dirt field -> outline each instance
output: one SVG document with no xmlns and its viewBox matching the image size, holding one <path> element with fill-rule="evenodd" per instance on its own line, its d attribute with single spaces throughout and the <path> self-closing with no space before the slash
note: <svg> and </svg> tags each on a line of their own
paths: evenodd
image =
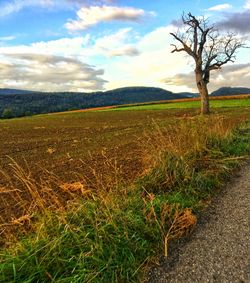
<svg viewBox="0 0 250 283">
<path fill-rule="evenodd" d="M 0 227 L 24 214 L 30 202 L 30 195 L 22 195 L 22 203 L 13 195 L 12 187 L 19 189 L 20 181 L 12 167 L 14 159 L 24 171 L 27 181 L 21 181 L 27 188 L 27 182 L 35 182 L 41 179 L 45 180 L 49 170 L 49 179 L 53 175 L 63 183 L 73 182 L 84 176 L 90 183 L 98 177 L 104 184 L 110 181 L 102 177 L 109 175 L 113 178 L 119 177 L 124 182 L 130 183 L 143 172 L 143 152 L 147 139 L 145 133 L 153 129 L 155 124 L 160 125 L 175 124 L 178 120 L 189 119 L 198 114 L 196 109 L 183 109 L 181 110 L 140 111 L 102 112 L 66 113 L 54 115 L 43 115 L 31 117 L 0 121 L 0 187 L 1 191 L 0 198 Z M 217 113 L 237 118 L 246 116 L 249 112 L 247 107 L 236 109 L 217 109 Z M 60 196 L 67 201 L 68 195 L 61 194 Z"/>
<path fill-rule="evenodd" d="M 121 112 L 79 113 L 55 115 L 44 115 L 27 118 L 0 121 L 0 163 L 1 167 L 6 169 L 10 161 L 8 156 L 23 164 L 25 159 L 32 171 L 44 168 L 54 171 L 61 176 L 67 175 L 70 170 L 76 170 L 80 159 L 87 162 L 91 155 L 99 155 L 103 150 L 110 157 L 119 159 L 123 161 L 123 165 L 126 166 L 126 160 L 131 168 L 130 159 L 136 160 L 142 148 L 140 141 L 143 137 L 143 132 L 152 126 L 152 121 L 159 123 L 174 123 L 175 120 L 187 115 L 191 116 L 196 114 L 194 110 L 187 111 L 182 110 L 178 111 L 148 111 L 144 112 L 138 111 Z M 134 168 L 132 172 L 128 169 L 129 179 L 134 173 Z"/>
</svg>

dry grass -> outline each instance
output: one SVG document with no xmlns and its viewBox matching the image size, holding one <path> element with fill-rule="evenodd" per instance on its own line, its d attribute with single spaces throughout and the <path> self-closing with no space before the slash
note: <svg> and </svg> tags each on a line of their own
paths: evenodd
<svg viewBox="0 0 250 283">
<path fill-rule="evenodd" d="M 167 227 L 169 227 L 167 231 L 164 236 L 164 254 L 167 258 L 168 254 L 168 249 L 169 241 L 178 239 L 188 234 L 191 230 L 196 224 L 197 220 L 196 216 L 193 214 L 191 209 L 187 208 L 183 209 L 185 210 L 180 210 L 177 205 L 177 207 L 172 205 L 173 206 L 167 206 L 167 205 L 163 208 L 162 213 L 162 220 L 163 222 L 166 218 L 169 219 L 169 223 L 168 223 Z"/>
<path fill-rule="evenodd" d="M 195 210 L 207 201 L 215 187 L 221 184 L 221 174 L 229 171 L 230 162 L 239 158 L 228 156 L 223 151 L 223 147 L 233 142 L 235 128 L 245 121 L 245 117 L 239 115 L 238 118 L 219 115 L 208 117 L 184 117 L 175 120 L 175 124 L 153 122 L 152 129 L 147 131 L 140 141 L 144 172 L 136 183 L 130 184 L 124 180 L 123 165 L 118 163 L 115 156 L 109 156 L 106 151 L 102 151 L 98 158 L 90 154 L 88 163 L 81 160 L 82 165 L 89 168 L 88 173 L 76 172 L 74 181 L 64 181 L 51 172 L 44 170 L 39 179 L 35 178 L 29 166 L 22 167 L 14 160 L 10 158 L 11 174 L 3 170 L 0 173 L 5 185 L 0 188 L 0 199 L 5 207 L 16 208 L 9 210 L 1 216 L 1 235 L 6 241 L 7 246 L 16 239 L 14 236 L 33 231 L 36 236 L 28 238 L 27 242 L 18 244 L 8 263 L 2 263 L 5 278 L 12 278 L 14 260 L 19 269 L 15 278 L 27 278 L 34 273 L 34 280 L 54 280 L 59 282 L 61 278 L 67 278 L 68 282 L 129 282 L 134 282 L 145 265 L 153 257 L 161 252 L 167 257 L 170 240 L 179 238 L 190 232 L 196 223 Z M 100 158 L 102 162 L 102 170 L 100 170 Z M 20 258 L 15 256 L 21 254 Z"/>
<path fill-rule="evenodd" d="M 123 169 L 123 165 L 118 162 L 116 156 L 108 156 L 105 150 L 102 150 L 98 158 L 90 153 L 89 152 L 89 157 L 87 162 L 83 160 L 80 160 L 84 167 L 88 167 L 89 169 L 87 174 L 79 174 L 80 178 L 83 179 L 86 184 L 99 193 L 106 192 L 106 193 L 119 188 L 125 181 L 123 177 L 124 175 Z M 101 161 L 101 171 L 100 168 L 100 159 Z"/>
<path fill-rule="evenodd" d="M 0 219 L 1 223 L 0 230 L 1 235 L 8 234 L 10 229 L 6 228 L 18 223 L 22 223 L 24 227 L 30 228 L 30 221 L 23 221 L 26 219 L 33 219 L 33 215 L 39 211 L 40 213 L 48 209 L 64 211 L 68 203 L 80 198 L 90 198 L 97 195 L 107 202 L 112 202 L 110 192 L 124 192 L 124 187 L 125 181 L 123 178 L 123 168 L 122 164 L 118 164 L 116 157 L 108 156 L 106 152 L 102 151 L 98 158 L 94 155 L 89 154 L 88 162 L 80 160 L 84 167 L 88 167 L 88 173 L 83 173 L 79 172 L 75 174 L 75 180 L 72 182 L 63 181 L 51 172 L 44 170 L 39 179 L 34 177 L 31 170 L 27 164 L 25 168 L 20 166 L 16 161 L 10 158 L 11 173 L 1 170 L 1 179 L 4 180 L 5 186 L 0 188 L 0 198 L 4 207 L 6 208 L 6 212 L 2 214 Z M 194 154 L 203 152 L 208 150 L 208 146 L 210 139 L 224 139 L 229 138 L 237 124 L 245 120 L 243 118 L 233 119 L 219 115 L 215 115 L 209 118 L 199 117 L 187 117 L 178 121 L 174 124 L 163 126 L 154 121 L 152 130 L 145 133 L 144 137 L 141 141 L 141 156 L 144 170 L 142 176 L 146 175 L 154 168 L 160 167 L 162 162 L 166 162 L 164 155 L 169 155 L 184 159 L 193 152 Z M 179 169 L 179 160 L 176 164 L 172 162 L 173 168 L 164 173 L 164 184 L 170 188 L 176 183 L 176 179 L 180 177 L 177 173 Z M 186 163 L 183 169 L 182 175 L 189 178 L 190 163 Z M 102 168 L 100 171 L 100 160 L 102 160 Z M 53 154 L 52 150 L 48 153 Z"/>
<path fill-rule="evenodd" d="M 81 160 L 83 166 L 88 166 L 87 173 L 75 173 L 75 181 L 69 182 L 61 180 L 58 176 L 51 172 L 44 169 L 39 179 L 34 177 L 27 163 L 25 168 L 21 166 L 13 159 L 9 157 L 11 170 L 8 173 L 1 169 L 0 173 L 2 182 L 6 184 L 5 186 L 0 188 L 0 199 L 5 212 L 0 215 L 0 234 L 7 244 L 15 238 L 18 226 L 22 225 L 22 233 L 30 232 L 31 226 L 31 222 L 37 213 L 46 214 L 48 210 L 53 211 L 65 211 L 71 204 L 80 199 L 91 199 L 97 196 L 102 199 L 104 205 L 107 203 L 111 204 L 113 195 L 110 198 L 109 192 L 118 190 L 124 183 L 122 168 L 117 162 L 115 157 L 108 157 L 104 150 L 99 157 L 102 161 L 102 170 L 100 170 L 100 160 L 97 160 L 95 156 L 90 155 L 89 164 Z"/>
<path fill-rule="evenodd" d="M 244 117 L 239 118 L 238 120 L 219 115 L 215 115 L 207 118 L 205 117 L 189 117 L 179 120 L 177 123 L 168 125 L 163 127 L 154 122 L 153 133 L 152 135 L 152 131 L 145 133 L 145 139 L 143 143 L 147 145 L 143 149 L 144 162 L 146 170 L 144 173 L 153 168 L 162 160 L 162 154 L 169 153 L 183 158 L 193 152 L 205 152 L 211 139 L 226 139 L 231 137 L 233 129 L 239 124 L 245 121 Z"/>
<path fill-rule="evenodd" d="M 146 191 L 146 193 L 143 198 L 144 206 L 144 213 L 147 223 L 153 223 L 151 222 L 157 223 L 160 229 L 162 236 L 162 241 L 164 244 L 164 256 L 168 257 L 168 245 L 170 240 L 174 240 L 178 239 L 183 236 L 188 234 L 195 225 L 197 221 L 196 217 L 193 213 L 191 209 L 187 208 L 181 209 L 178 204 L 171 205 L 167 203 L 163 203 L 160 207 L 160 212 L 157 214 L 154 202 L 155 198 L 155 195 Z"/>
</svg>

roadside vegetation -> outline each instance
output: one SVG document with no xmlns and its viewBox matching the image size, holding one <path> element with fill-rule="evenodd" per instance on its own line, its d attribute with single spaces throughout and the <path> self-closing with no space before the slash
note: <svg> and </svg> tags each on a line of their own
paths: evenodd
<svg viewBox="0 0 250 283">
<path fill-rule="evenodd" d="M 140 134 L 140 168 L 134 176 L 126 179 L 123 166 L 115 156 L 108 155 L 102 150 L 100 154 L 102 165 L 96 165 L 96 156 L 92 155 L 88 161 L 81 160 L 85 166 L 90 166 L 91 170 L 86 172 L 78 170 L 72 179 L 67 182 L 49 170 L 44 170 L 42 174 L 34 175 L 29 165 L 22 165 L 13 158 L 8 158 L 9 170 L 2 166 L 0 194 L 2 201 L 13 207 L 19 207 L 16 216 L 8 220 L 8 216 L 1 221 L 1 236 L 5 239 L 0 252 L 0 282 L 141 282 L 149 267 L 156 263 L 160 254 L 167 256 L 170 243 L 189 233 L 195 225 L 197 213 L 208 205 L 212 197 L 231 175 L 233 170 L 250 154 L 249 108 L 245 104 L 243 108 L 227 110 L 222 109 L 208 117 L 202 117 L 194 112 L 174 112 L 166 119 L 154 119 L 142 130 L 139 126 Z M 114 114 L 129 115 L 130 111 L 120 113 L 111 111 L 91 114 L 115 118 Z M 81 117 L 89 113 L 68 114 L 68 118 Z M 50 122 L 55 123 L 60 115 L 50 116 Z M 124 152 L 129 155 L 129 146 Z M 37 116 L 34 125 L 40 120 Z M 67 120 L 67 114 L 62 118 Z M 135 148 L 131 147 L 132 154 Z"/>
</svg>

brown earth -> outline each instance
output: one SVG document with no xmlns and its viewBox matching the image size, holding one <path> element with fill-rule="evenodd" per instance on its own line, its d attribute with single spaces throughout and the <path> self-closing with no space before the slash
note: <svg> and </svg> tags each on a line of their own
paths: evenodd
<svg viewBox="0 0 250 283">
<path fill-rule="evenodd" d="M 66 113 L 55 115 L 45 115 L 0 121 L 0 235 L 9 224 L 19 218 L 33 213 L 35 203 L 37 196 L 32 190 L 40 192 L 41 187 L 46 189 L 38 194 L 43 200 L 41 206 L 51 205 L 50 201 L 46 202 L 46 198 L 53 196 L 53 207 L 58 203 L 65 205 L 71 198 L 73 194 L 58 190 L 58 184 L 77 182 L 87 183 L 90 188 L 104 186 L 108 187 L 118 179 L 124 183 L 130 183 L 144 171 L 144 151 L 147 141 L 145 132 L 152 132 L 155 124 L 162 126 L 176 123 L 181 120 L 190 119 L 197 114 L 197 110 L 192 109 L 184 110 L 142 111 L 100 112 Z M 217 109 L 217 113 L 236 119 L 244 117 L 248 109 Z M 23 175 L 25 180 L 20 180 L 20 170 L 24 170 Z M 18 163 L 19 167 L 13 166 L 14 160 Z M 30 192 L 27 194 L 27 186 L 31 186 Z"/>
<path fill-rule="evenodd" d="M 130 183 L 143 172 L 143 153 L 146 140 L 145 131 L 151 131 L 154 123 L 164 124 L 173 123 L 181 118 L 196 115 L 195 110 L 179 111 L 135 111 L 109 112 L 65 113 L 58 115 L 45 115 L 1 121 L 0 126 L 0 231 L 5 228 L 12 221 L 32 212 L 34 208 L 33 201 L 37 196 L 27 192 L 27 180 L 32 183 L 32 190 L 41 190 L 40 186 L 35 183 L 48 182 L 47 186 L 58 187 L 58 183 L 87 182 L 89 187 L 97 187 L 97 182 L 101 181 L 104 186 L 109 187 L 116 177 L 122 182 Z M 56 197 L 60 203 L 65 204 L 73 195 L 60 191 L 56 191 Z M 25 181 L 20 179 L 16 173 L 22 168 Z M 47 198 L 49 193 L 41 193 L 41 198 Z M 14 162 L 18 163 L 19 169 L 13 166 Z"/>
</svg>

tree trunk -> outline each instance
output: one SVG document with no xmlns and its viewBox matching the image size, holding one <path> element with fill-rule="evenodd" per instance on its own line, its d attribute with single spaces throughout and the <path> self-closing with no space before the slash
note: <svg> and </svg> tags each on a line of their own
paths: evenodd
<svg viewBox="0 0 250 283">
<path fill-rule="evenodd" d="M 201 99 L 201 114 L 205 115 L 210 113 L 209 100 L 208 90 L 207 87 L 207 83 L 203 81 L 202 74 L 201 72 L 196 73 L 196 78 L 197 88 L 198 88 Z"/>
<path fill-rule="evenodd" d="M 202 84 L 202 85 L 199 90 L 201 99 L 201 114 L 208 114 L 210 113 L 209 100 L 207 85 L 206 84 Z"/>
</svg>

